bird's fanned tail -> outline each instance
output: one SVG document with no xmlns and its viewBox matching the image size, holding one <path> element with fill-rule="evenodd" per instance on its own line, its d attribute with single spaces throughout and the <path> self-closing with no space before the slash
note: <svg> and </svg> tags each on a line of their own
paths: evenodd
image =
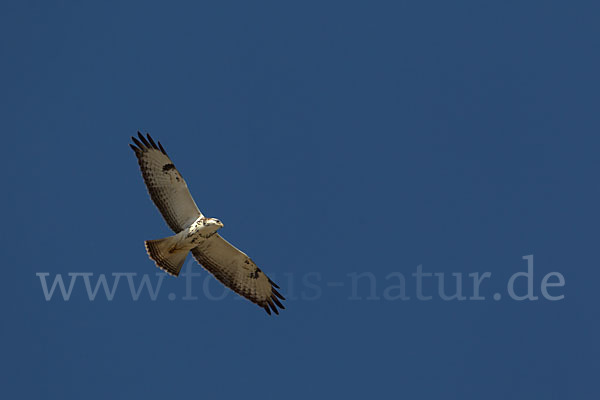
<svg viewBox="0 0 600 400">
<path fill-rule="evenodd" d="M 155 240 L 149 240 L 145 241 L 145 246 L 149 256 L 159 268 L 172 275 L 178 276 L 187 256 L 189 250 L 175 250 L 176 236 L 171 236 L 166 238 Z"/>
</svg>

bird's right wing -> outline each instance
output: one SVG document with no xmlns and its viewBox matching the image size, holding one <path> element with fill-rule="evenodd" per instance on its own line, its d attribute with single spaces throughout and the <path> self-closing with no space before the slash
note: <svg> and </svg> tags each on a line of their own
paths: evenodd
<svg viewBox="0 0 600 400">
<path fill-rule="evenodd" d="M 191 195 L 183 178 L 176 168 L 159 141 L 158 146 L 148 134 L 146 138 L 138 131 L 139 140 L 134 137 L 132 139 L 135 145 L 129 144 L 135 153 L 146 185 L 151 198 L 172 230 L 177 234 L 202 215 Z"/>
<path fill-rule="evenodd" d="M 277 290 L 278 286 L 258 268 L 256 264 L 244 253 L 216 233 L 209 238 L 200 242 L 198 246 L 192 249 L 192 254 L 196 260 L 200 264 L 226 286 L 240 295 L 257 304 L 261 307 L 270 315 L 272 311 L 279 315 L 277 307 L 285 309 L 280 300 L 286 300 Z"/>
</svg>

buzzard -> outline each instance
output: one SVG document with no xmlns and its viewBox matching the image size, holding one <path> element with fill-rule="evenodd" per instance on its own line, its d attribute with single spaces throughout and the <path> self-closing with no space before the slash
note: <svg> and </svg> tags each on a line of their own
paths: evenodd
<svg viewBox="0 0 600 400">
<path fill-rule="evenodd" d="M 278 286 L 262 272 L 260 268 L 244 253 L 225 240 L 216 231 L 224 226 L 219 219 L 205 217 L 200 211 L 194 201 L 182 176 L 176 168 L 159 141 L 156 144 L 149 134 L 145 137 L 138 131 L 139 140 L 132 136 L 134 144 L 130 144 L 138 160 L 144 181 L 152 200 L 175 235 L 161 239 L 144 241 L 149 256 L 159 268 L 174 276 L 178 276 L 185 260 L 190 251 L 197 262 L 227 287 L 263 308 L 270 316 L 272 312 L 279 314 L 278 307 L 285 309 L 280 300 L 286 300 L 277 290 Z"/>
</svg>

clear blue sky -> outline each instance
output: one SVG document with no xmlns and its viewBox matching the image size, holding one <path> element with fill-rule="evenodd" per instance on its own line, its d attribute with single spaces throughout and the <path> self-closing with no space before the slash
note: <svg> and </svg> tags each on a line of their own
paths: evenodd
<svg viewBox="0 0 600 400">
<path fill-rule="evenodd" d="M 312 398 L 497 399 L 597 399 L 600 368 L 598 295 L 600 64 L 600 8 L 596 2 L 266 2 L 9 1 L 0 4 L 0 126 L 3 144 L 3 243 L 1 387 L 3 398 L 126 399 Z M 205 214 L 224 221 L 223 236 L 248 253 L 281 287 L 288 307 L 276 318 L 229 293 L 222 301 L 209 300 L 224 293 L 205 273 L 191 279 L 193 300 L 185 300 L 186 278 L 159 278 L 142 242 L 171 234 L 146 193 L 129 140 L 140 129 L 163 143 Z M 93 287 L 102 273 L 113 283 L 113 273 L 137 273 L 123 276 L 111 302 L 101 291 L 91 302 L 80 274 L 67 302 L 57 293 L 47 302 L 38 273 L 46 273 L 49 285 L 59 273 L 68 285 L 68 273 L 87 273 Z M 421 288 L 432 300 L 418 300 L 415 273 L 419 264 L 425 273 L 444 273 L 446 291 L 452 293 L 454 274 L 461 274 L 465 300 L 444 301 L 437 293 L 438 277 L 428 277 Z M 533 300 L 512 300 L 506 285 L 513 274 L 527 271 L 526 255 L 534 255 Z M 145 273 L 153 285 L 164 279 L 154 302 L 144 288 L 136 302 L 131 298 L 127 278 L 137 285 Z M 552 272 L 560 272 L 565 284 L 547 289 L 562 300 L 547 300 L 541 292 L 543 277 Z M 491 273 L 480 288 L 485 300 L 474 300 L 470 273 Z M 406 278 L 406 300 L 389 298 L 401 274 Z M 515 294 L 527 292 L 527 277 L 516 278 Z M 352 286 L 353 273 L 371 273 Z"/>
</svg>

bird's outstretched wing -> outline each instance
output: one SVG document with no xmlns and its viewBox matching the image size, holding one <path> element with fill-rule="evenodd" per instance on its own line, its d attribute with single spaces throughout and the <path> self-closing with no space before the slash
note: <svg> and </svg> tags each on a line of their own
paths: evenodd
<svg viewBox="0 0 600 400">
<path fill-rule="evenodd" d="M 177 233 L 187 227 L 202 215 L 195 203 L 182 176 L 177 170 L 160 143 L 156 144 L 149 134 L 145 137 L 138 131 L 139 140 L 134 137 L 131 138 L 136 145 L 130 144 L 136 155 L 146 185 L 151 198 L 172 230 Z"/>
<path fill-rule="evenodd" d="M 280 301 L 286 299 L 275 289 L 279 288 L 274 282 L 265 275 L 247 255 L 229 243 L 218 234 L 215 234 L 208 239 L 203 241 L 191 251 L 196 260 L 200 264 L 226 286 L 242 296 L 262 307 L 270 315 L 272 311 L 279 315 L 278 307 L 285 308 Z"/>
</svg>

